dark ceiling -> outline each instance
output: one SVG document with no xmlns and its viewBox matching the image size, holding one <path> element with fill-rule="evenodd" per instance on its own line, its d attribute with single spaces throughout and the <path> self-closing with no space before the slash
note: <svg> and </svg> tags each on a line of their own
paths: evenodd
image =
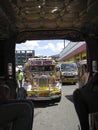
<svg viewBox="0 0 98 130">
<path fill-rule="evenodd" d="M 0 0 L 0 38 L 1 40 L 11 38 L 12 36 L 16 36 L 17 40 L 15 42 L 20 43 L 26 40 L 43 40 L 48 39 L 46 40 L 53 39 L 65 39 L 73 41 L 80 41 L 85 40 L 85 38 L 89 36 L 98 37 L 98 0 Z"/>
</svg>

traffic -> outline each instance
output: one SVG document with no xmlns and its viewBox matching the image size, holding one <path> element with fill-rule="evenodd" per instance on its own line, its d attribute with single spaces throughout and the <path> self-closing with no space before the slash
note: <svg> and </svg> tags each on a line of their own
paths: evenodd
<svg viewBox="0 0 98 130">
<path fill-rule="evenodd" d="M 25 90 L 26 96 L 25 98 L 34 101 L 47 101 L 53 103 L 60 102 L 62 97 L 62 85 L 67 83 L 72 84 L 80 84 L 80 82 L 83 83 L 81 82 L 79 76 L 80 78 L 80 71 L 82 68 L 82 66 L 77 67 L 79 66 L 74 62 L 57 62 L 53 59 L 49 57 L 46 58 L 42 57 L 36 58 L 29 58 L 28 61 L 25 62 L 21 71 L 23 75 L 22 86 Z M 18 82 L 18 79 L 17 80 Z"/>
</svg>

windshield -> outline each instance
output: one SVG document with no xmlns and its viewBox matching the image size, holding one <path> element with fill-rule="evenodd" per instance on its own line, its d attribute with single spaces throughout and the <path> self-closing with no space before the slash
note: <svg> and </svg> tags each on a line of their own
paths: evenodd
<svg viewBox="0 0 98 130">
<path fill-rule="evenodd" d="M 61 65 L 61 70 L 76 70 L 77 69 L 77 65 L 74 63 L 67 64 L 65 63 Z"/>
<path fill-rule="evenodd" d="M 54 66 L 53 65 L 49 66 L 51 65 L 47 66 L 31 66 L 30 68 L 32 72 L 36 72 L 49 71 L 53 71 L 54 70 Z"/>
</svg>

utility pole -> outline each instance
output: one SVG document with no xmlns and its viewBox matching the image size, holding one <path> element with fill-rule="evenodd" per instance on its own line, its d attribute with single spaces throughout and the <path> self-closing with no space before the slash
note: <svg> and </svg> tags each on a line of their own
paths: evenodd
<svg viewBox="0 0 98 130">
<path fill-rule="evenodd" d="M 65 47 L 65 38 L 64 40 L 64 49 Z"/>
</svg>

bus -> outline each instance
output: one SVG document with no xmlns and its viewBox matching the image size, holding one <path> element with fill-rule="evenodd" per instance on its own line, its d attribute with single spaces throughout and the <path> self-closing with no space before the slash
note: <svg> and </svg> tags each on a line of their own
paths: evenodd
<svg viewBox="0 0 98 130">
<path fill-rule="evenodd" d="M 76 63 L 72 62 L 60 62 L 62 63 L 58 63 L 55 68 L 56 68 L 56 77 L 58 80 L 59 78 L 61 82 L 64 83 L 70 83 L 74 84 L 77 83 L 78 79 L 78 68 Z"/>
</svg>

